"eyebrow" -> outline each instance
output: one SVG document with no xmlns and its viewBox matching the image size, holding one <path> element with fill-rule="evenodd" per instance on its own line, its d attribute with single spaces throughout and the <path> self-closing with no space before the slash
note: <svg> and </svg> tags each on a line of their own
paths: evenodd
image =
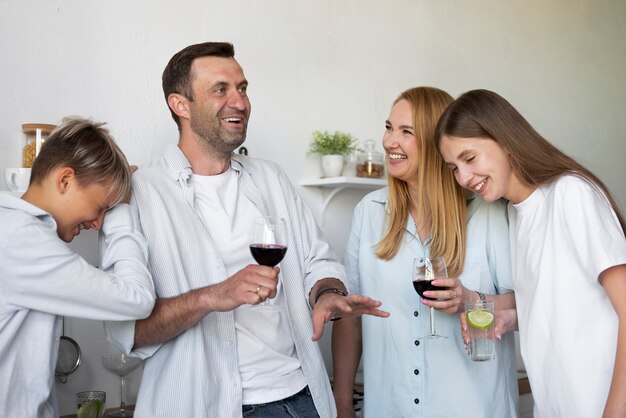
<svg viewBox="0 0 626 418">
<path fill-rule="evenodd" d="M 460 153 L 458 154 L 457 159 L 462 159 L 472 152 L 471 150 L 466 150 L 468 149 L 464 150 Z"/>
<path fill-rule="evenodd" d="M 409 129 L 414 130 L 414 127 L 409 125 L 401 125 L 396 128 L 398 129 Z M 386 120 L 385 123 L 389 125 L 392 125 L 390 121 L 388 120 Z"/>
</svg>

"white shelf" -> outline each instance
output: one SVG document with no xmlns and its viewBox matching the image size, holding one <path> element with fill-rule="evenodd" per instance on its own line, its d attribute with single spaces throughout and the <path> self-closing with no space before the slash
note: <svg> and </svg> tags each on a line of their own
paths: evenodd
<svg viewBox="0 0 626 418">
<path fill-rule="evenodd" d="M 375 178 L 353 177 L 341 176 L 343 177 L 330 177 L 310 179 L 304 179 L 299 182 L 300 185 L 310 187 L 314 186 L 326 188 L 342 187 L 347 188 L 359 188 L 372 189 L 372 190 L 383 187 L 387 185 L 387 180 L 383 178 Z"/>
<path fill-rule="evenodd" d="M 353 177 L 342 176 L 340 177 L 332 177 L 308 179 L 304 179 L 299 182 L 300 186 L 311 187 L 315 187 L 327 189 L 332 189 L 323 201 L 320 218 L 320 221 L 323 225 L 324 215 L 326 210 L 333 197 L 343 190 L 348 189 L 365 189 L 374 190 L 387 186 L 387 180 L 384 178 L 375 178 Z"/>
</svg>

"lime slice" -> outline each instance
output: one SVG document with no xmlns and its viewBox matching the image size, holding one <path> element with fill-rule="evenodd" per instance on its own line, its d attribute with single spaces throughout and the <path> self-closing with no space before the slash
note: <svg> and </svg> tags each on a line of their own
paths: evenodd
<svg viewBox="0 0 626 418">
<path fill-rule="evenodd" d="M 77 418 L 99 418 L 100 410 L 103 404 L 98 400 L 90 400 L 83 404 L 78 410 L 77 414 Z"/>
<path fill-rule="evenodd" d="M 469 311 L 466 316 L 467 320 L 472 327 L 481 329 L 485 329 L 491 326 L 494 320 L 494 315 L 488 311 L 482 310 L 477 310 L 473 311 Z"/>
</svg>

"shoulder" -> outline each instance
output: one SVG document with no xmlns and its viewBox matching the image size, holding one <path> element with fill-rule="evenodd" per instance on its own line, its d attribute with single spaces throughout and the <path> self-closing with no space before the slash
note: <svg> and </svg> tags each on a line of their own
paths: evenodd
<svg viewBox="0 0 626 418">
<path fill-rule="evenodd" d="M 491 202 L 487 202 L 481 198 L 477 197 L 473 197 L 468 200 L 467 207 L 468 222 L 476 221 L 482 219 L 489 219 L 506 218 L 507 214 L 507 202 L 501 199 Z"/>
<path fill-rule="evenodd" d="M 356 206 L 362 208 L 369 207 L 380 208 L 384 209 L 388 203 L 389 197 L 389 192 L 388 187 L 383 187 L 383 188 L 375 190 L 369 193 L 362 198 Z"/>
<path fill-rule="evenodd" d="M 573 174 L 568 174 L 560 177 L 552 182 L 541 187 L 545 195 L 549 197 L 552 204 L 558 205 L 562 204 L 566 205 L 575 206 L 579 205 L 584 202 L 590 202 L 594 201 L 608 204 L 608 200 L 602 190 L 593 182 L 579 175 Z"/>
<path fill-rule="evenodd" d="M 254 175 L 261 173 L 268 174 L 285 175 L 284 170 L 275 162 L 263 159 L 250 157 L 245 155 L 233 154 L 232 160 L 235 164 L 239 164 L 241 168 L 249 172 Z"/>
</svg>

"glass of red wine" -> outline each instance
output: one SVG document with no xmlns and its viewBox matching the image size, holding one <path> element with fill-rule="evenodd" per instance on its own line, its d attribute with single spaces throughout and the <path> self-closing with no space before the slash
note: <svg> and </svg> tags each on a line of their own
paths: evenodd
<svg viewBox="0 0 626 418">
<path fill-rule="evenodd" d="M 445 261 L 443 257 L 435 257 L 433 258 L 418 258 L 414 259 L 413 273 L 412 278 L 413 282 L 413 286 L 416 291 L 423 299 L 437 300 L 424 296 L 424 292 L 430 290 L 441 290 L 446 289 L 432 284 L 432 280 L 447 278 L 447 269 Z M 434 308 L 430 307 L 430 333 L 424 337 L 429 338 L 448 338 L 436 333 L 435 327 Z"/>
<path fill-rule="evenodd" d="M 285 219 L 271 216 L 256 217 L 253 222 L 250 238 L 250 250 L 253 257 L 258 264 L 266 266 L 273 267 L 280 263 L 287 251 L 287 231 Z M 269 300 L 265 300 L 261 305 L 266 306 L 270 304 Z"/>
</svg>

